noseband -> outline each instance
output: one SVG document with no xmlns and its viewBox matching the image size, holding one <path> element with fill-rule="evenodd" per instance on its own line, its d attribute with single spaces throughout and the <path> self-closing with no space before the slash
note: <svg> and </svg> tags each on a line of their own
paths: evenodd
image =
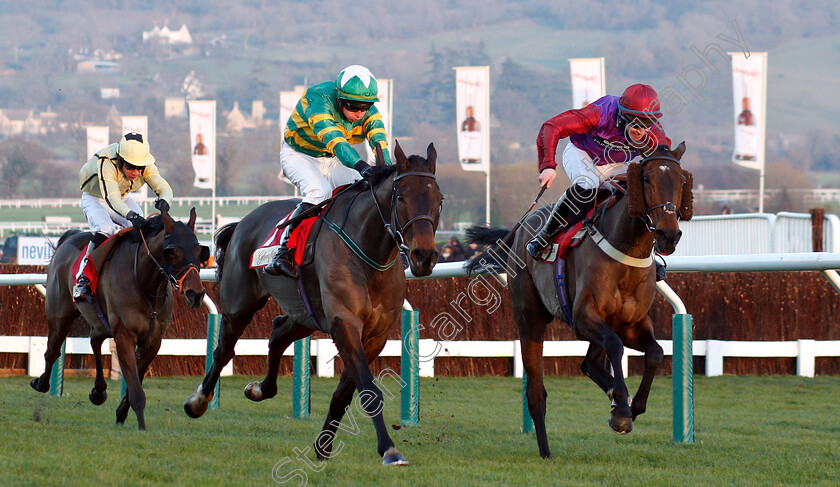
<svg viewBox="0 0 840 487">
<path fill-rule="evenodd" d="M 430 178 L 436 180 L 435 174 L 428 172 L 409 172 L 397 175 L 393 179 L 391 203 L 391 217 L 390 222 L 386 219 L 374 194 L 372 185 L 370 189 L 373 200 L 383 222 L 385 229 L 393 239 L 401 251 L 407 256 L 409 249 L 404 240 L 404 234 L 409 227 L 416 222 L 426 220 L 430 222 L 434 230 L 435 226 L 435 219 L 429 214 L 416 216 L 403 225 L 400 225 L 396 209 L 396 204 L 398 195 L 397 190 L 397 183 L 402 179 L 409 176 Z M 398 228 L 395 231 L 394 227 Z"/>
<path fill-rule="evenodd" d="M 676 205 L 670 201 L 665 202 L 665 203 L 650 207 L 646 207 L 643 219 L 647 231 L 651 232 L 655 232 L 662 217 L 668 214 L 677 214 L 677 218 L 679 218 Z M 664 160 L 673 162 L 680 166 L 680 161 L 672 156 L 651 156 L 643 159 L 640 163 L 643 167 L 648 162 L 655 160 Z M 660 208 L 664 209 L 655 220 L 651 216 L 650 212 Z"/>
</svg>

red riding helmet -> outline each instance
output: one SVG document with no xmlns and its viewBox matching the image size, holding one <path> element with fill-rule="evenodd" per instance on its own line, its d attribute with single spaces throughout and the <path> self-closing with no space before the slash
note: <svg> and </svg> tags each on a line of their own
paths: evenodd
<svg viewBox="0 0 840 487">
<path fill-rule="evenodd" d="M 659 99 L 656 92 L 651 86 L 644 84 L 635 84 L 628 87 L 619 99 L 619 109 L 621 113 L 625 118 L 641 120 L 643 122 L 647 120 L 652 124 L 658 119 L 662 117 Z"/>
</svg>

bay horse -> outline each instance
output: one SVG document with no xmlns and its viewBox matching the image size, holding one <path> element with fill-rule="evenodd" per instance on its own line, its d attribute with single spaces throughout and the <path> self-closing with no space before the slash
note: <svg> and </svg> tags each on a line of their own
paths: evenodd
<svg viewBox="0 0 840 487">
<path fill-rule="evenodd" d="M 406 291 L 405 271 L 400 255 L 401 248 L 415 277 L 430 275 L 438 257 L 434 239 L 443 199 L 435 177 L 436 151 L 431 143 L 424 158 L 415 154 L 407 158 L 398 143 L 394 147 L 395 165 L 383 167 L 380 154 L 377 167 L 381 180 L 369 183 L 363 180 L 337 195 L 321 216 L 312 231 L 318 231 L 313 261 L 301 267 L 301 285 L 310 299 L 312 319 L 299 292 L 297 281 L 283 276 L 270 276 L 261 268 L 250 268 L 251 254 L 273 233 L 276 223 L 296 206 L 298 200 L 275 201 L 262 205 L 239 221 L 222 227 L 216 234 L 217 278 L 222 319 L 219 345 L 214 353 L 213 364 L 195 393 L 187 398 L 183 408 L 190 417 L 196 418 L 205 413 L 222 369 L 234 356 L 234 346 L 256 313 L 272 296 L 286 314 L 275 318 L 269 340 L 268 371 L 264 381 L 249 383 L 244 392 L 250 400 L 259 401 L 276 396 L 279 360 L 286 348 L 295 341 L 309 336 L 319 327 L 333 339 L 344 365 L 323 426 L 314 444 L 318 459 L 329 459 L 337 429 L 358 388 L 364 414 L 372 419 L 377 435 L 377 450 L 384 465 L 403 465 L 409 463 L 396 448 L 388 433 L 382 416 L 383 396 L 368 366 L 382 352 L 390 329 L 399 321 Z M 357 246 L 361 252 L 351 251 L 351 246 Z"/>
<path fill-rule="evenodd" d="M 652 381 L 663 358 L 663 350 L 656 340 L 649 312 L 656 293 L 656 271 L 651 256 L 654 251 L 664 255 L 672 254 L 681 236 L 679 220 L 688 221 L 693 215 L 692 174 L 681 168 L 680 161 L 686 149 L 684 141 L 673 151 L 664 145 L 639 162 L 628 164 L 626 196 L 594 219 L 588 235 L 579 246 L 569 249 L 566 257 L 565 275 L 572 328 L 577 338 L 589 342 L 588 351 L 581 365 L 582 372 L 589 377 L 606 393 L 613 406 L 608 424 L 616 433 L 625 434 L 631 432 L 635 418 L 644 413 Z M 508 233 L 505 229 L 470 228 L 468 239 L 490 244 L 506 262 L 500 263 L 508 272 L 508 281 L 514 315 L 519 332 L 524 368 L 527 375 L 526 395 L 530 415 L 534 423 L 540 455 L 545 458 L 550 457 L 545 421 L 547 393 L 543 383 L 543 341 L 547 325 L 555 318 L 568 322 L 555 280 L 562 280 L 563 269 L 555 271 L 554 263 L 538 262 L 527 253 L 525 246 L 547 218 L 551 206 L 532 211 L 517 232 L 510 248 L 497 242 Z M 622 357 L 625 346 L 645 353 L 643 377 L 635 397 L 629 396 L 622 368 Z M 465 265 L 471 272 L 493 264 L 484 255 L 469 262 Z M 608 255 L 596 241 L 591 228 L 596 229 L 614 252 Z"/>
<path fill-rule="evenodd" d="M 92 236 L 91 232 L 67 231 L 59 240 L 48 268 L 46 290 L 46 313 L 49 331 L 45 373 L 29 382 L 32 388 L 40 392 L 48 392 L 51 370 L 74 321 L 81 314 L 91 326 L 91 344 L 96 366 L 96 378 L 88 399 L 95 405 L 102 405 L 107 399 L 101 348 L 106 338 L 115 338 L 119 364 L 127 386 L 127 392 L 116 409 L 116 423 L 124 424 L 130 406 L 135 411 L 140 431 L 146 429 L 144 411 L 146 399 L 142 386 L 143 377 L 160 349 L 162 337 L 172 317 L 174 300 L 173 287 L 180 291 L 191 308 L 199 308 L 205 293 L 199 274 L 199 266 L 209 258 L 209 248 L 199 244 L 194 231 L 196 213 L 193 207 L 188 224 L 173 220 L 166 212 L 148 219 L 142 235 L 135 229 L 127 229 L 112 237 L 112 242 L 102 243 L 91 255 L 99 272 L 94 303 L 74 303 L 72 296 L 74 277 L 72 267 Z"/>
</svg>

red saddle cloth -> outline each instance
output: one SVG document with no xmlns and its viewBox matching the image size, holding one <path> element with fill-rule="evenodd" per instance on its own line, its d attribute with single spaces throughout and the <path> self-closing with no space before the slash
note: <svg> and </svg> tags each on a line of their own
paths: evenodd
<svg viewBox="0 0 840 487">
<path fill-rule="evenodd" d="M 95 293 L 98 285 L 98 271 L 92 260 L 93 256 L 90 256 L 88 264 L 84 270 L 84 274 L 90 282 L 92 292 Z M 71 275 L 76 276 L 83 261 L 87 248 L 86 246 L 82 248 L 71 269 Z M 123 230 L 117 234 L 112 235 L 97 248 L 105 246 L 105 243 L 109 242 L 120 234 L 125 232 L 127 230 Z"/>
<path fill-rule="evenodd" d="M 583 227 L 585 222 L 581 221 L 555 236 L 553 243 L 558 245 L 558 248 L 556 258 L 565 259 L 569 249 L 578 245 L 582 242 L 583 239 L 579 239 L 575 240 L 574 238 Z M 591 210 L 589 214 L 591 216 Z"/>
</svg>

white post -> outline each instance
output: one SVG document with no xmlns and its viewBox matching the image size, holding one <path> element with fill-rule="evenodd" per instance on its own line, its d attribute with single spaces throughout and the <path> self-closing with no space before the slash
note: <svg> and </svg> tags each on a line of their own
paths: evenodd
<svg viewBox="0 0 840 487">
<path fill-rule="evenodd" d="M 812 339 L 798 339 L 797 372 L 797 376 L 808 377 L 815 377 L 815 363 L 816 341 Z"/>
<path fill-rule="evenodd" d="M 706 376 L 710 377 L 723 375 L 723 352 L 724 342 L 717 340 L 706 340 Z"/>
</svg>

